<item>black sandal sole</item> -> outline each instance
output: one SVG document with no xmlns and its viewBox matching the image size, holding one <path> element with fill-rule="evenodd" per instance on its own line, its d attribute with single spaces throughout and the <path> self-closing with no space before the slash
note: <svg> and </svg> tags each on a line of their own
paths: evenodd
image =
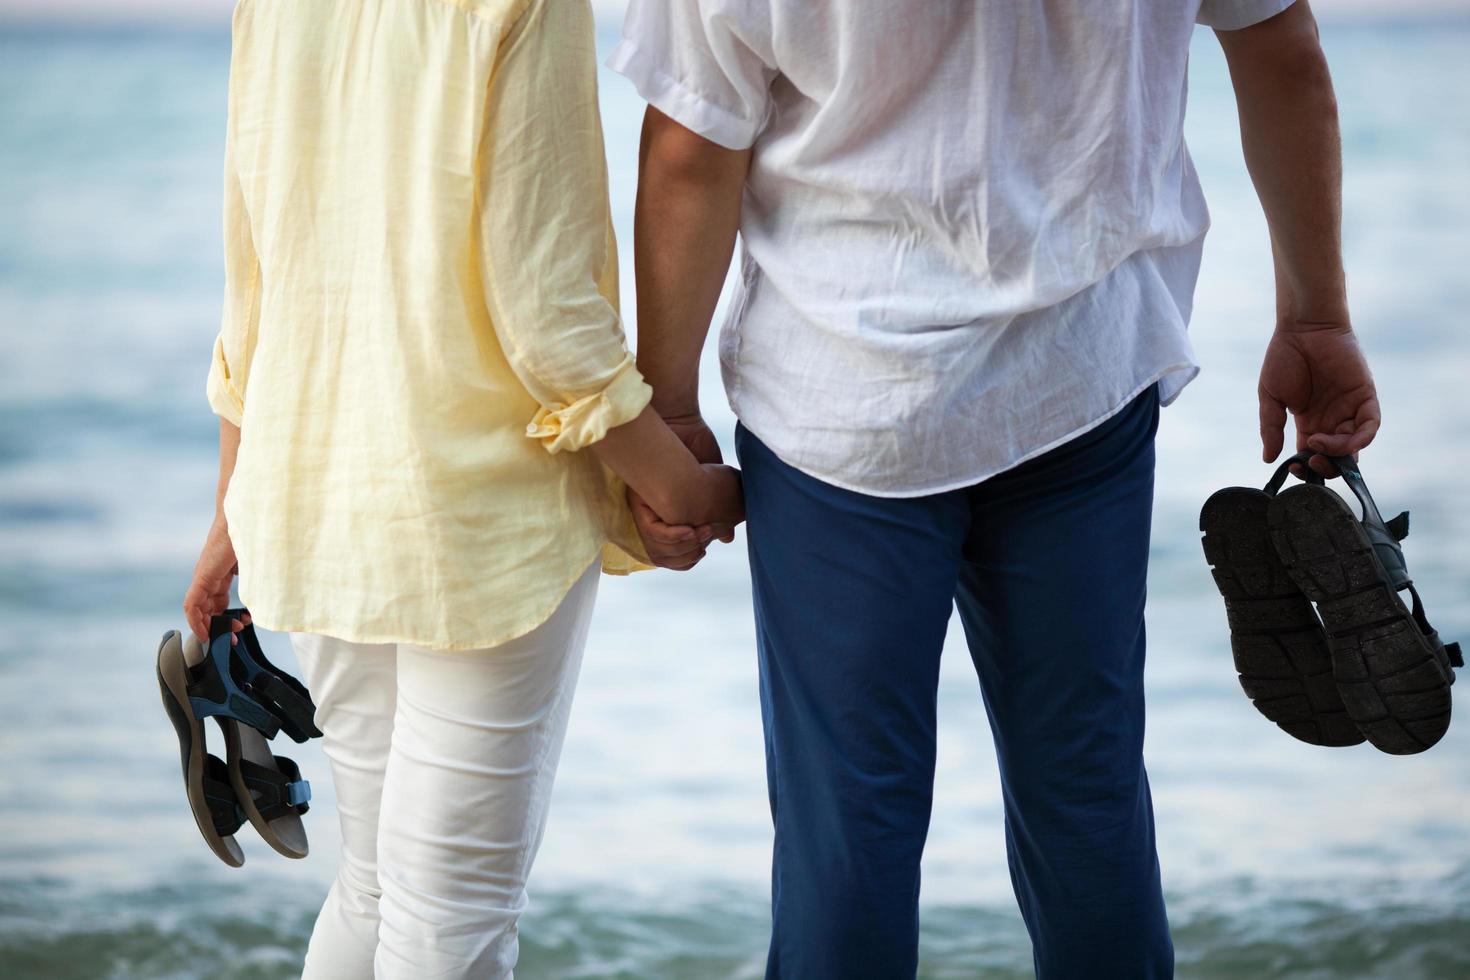
<svg viewBox="0 0 1470 980">
<path fill-rule="evenodd" d="M 1376 748 L 1395 755 L 1415 754 L 1431 747 L 1441 739 L 1450 725 L 1452 673 L 1447 655 L 1425 637 L 1391 582 L 1356 514 L 1336 493 L 1321 486 L 1299 485 L 1280 493 L 1267 511 L 1272 543 L 1288 575 L 1304 595 L 1315 603 L 1330 645 L 1335 683 L 1350 718 Z"/>
<path fill-rule="evenodd" d="M 1297 739 L 1315 745 L 1342 747 L 1363 743 L 1364 736 L 1350 717 L 1333 675 L 1333 662 L 1326 636 L 1308 598 L 1287 573 L 1271 541 L 1267 513 L 1272 496 L 1255 488 L 1229 488 L 1213 494 L 1202 508 L 1200 519 L 1204 552 L 1226 606 L 1234 662 L 1242 688 L 1261 714 Z"/>
<path fill-rule="evenodd" d="M 180 748 L 181 765 L 189 806 L 199 832 L 215 855 L 230 867 L 241 867 L 245 856 L 233 835 L 223 836 L 216 832 L 204 788 L 207 754 L 203 722 L 195 715 L 187 693 L 187 670 L 178 631 L 171 630 L 164 634 L 157 652 L 156 673 L 163 705 L 178 737 Z"/>
</svg>

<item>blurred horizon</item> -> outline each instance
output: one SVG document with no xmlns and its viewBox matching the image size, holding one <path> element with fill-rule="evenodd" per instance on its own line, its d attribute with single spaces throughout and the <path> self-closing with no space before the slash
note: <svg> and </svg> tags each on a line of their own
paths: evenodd
<svg viewBox="0 0 1470 980">
<path fill-rule="evenodd" d="M 113 26 L 206 27 L 226 24 L 237 0 L 0 0 L 0 25 L 11 23 L 62 23 L 83 26 Z M 1315 16 L 1324 21 L 1361 20 L 1417 21 L 1447 18 L 1470 18 L 1470 4 L 1463 0 L 1320 0 L 1314 7 Z M 600 22 L 620 21 L 629 0 L 590 0 Z"/>
<path fill-rule="evenodd" d="M 178 602 L 213 511 L 218 426 L 203 396 L 221 298 L 221 174 L 230 47 L 227 0 L 0 0 L 0 319 L 0 716 L 0 977 L 90 980 L 272 980 L 299 977 L 301 952 L 337 864 L 336 798 L 319 742 L 288 749 L 313 784 L 310 859 L 289 863 L 245 833 L 246 867 L 226 869 L 201 842 L 181 791 L 174 733 L 158 706 L 152 656 L 163 628 L 180 626 Z M 1269 238 L 1242 158 L 1233 92 L 1216 39 L 1198 29 L 1191 47 L 1187 141 L 1213 213 L 1190 333 L 1204 371 L 1160 421 L 1148 614 L 1148 763 L 1180 976 L 1201 980 L 1461 980 L 1470 976 L 1470 842 L 1462 819 L 1470 800 L 1470 713 L 1460 679 L 1460 718 L 1435 750 L 1410 758 L 1297 743 L 1260 718 L 1236 682 L 1224 610 L 1199 547 L 1199 505 L 1218 487 L 1264 483 L 1257 436 L 1256 371 L 1275 316 Z M 550 979 L 759 980 L 768 934 L 770 835 L 746 554 L 742 545 L 713 550 L 697 572 L 604 579 L 522 934 L 521 977 Z M 1470 640 L 1470 510 L 1462 505 L 1470 458 L 1470 278 L 1463 273 L 1470 250 L 1470 8 L 1466 2 L 1319 2 L 1342 117 L 1344 242 L 1355 328 L 1374 366 L 1385 423 L 1362 468 L 1386 512 L 1414 511 L 1406 552 L 1431 618 L 1447 640 Z M 1032 978 L 1031 950 L 1007 876 L 1002 796 L 985 712 L 958 624 L 952 624 L 941 669 L 934 816 L 924 858 L 920 980 Z M 621 245 L 625 323 L 637 337 L 631 237 L 642 100 L 629 82 L 604 67 L 599 74 L 613 215 Z M 734 421 L 722 393 L 712 331 L 702 370 L 703 410 L 728 452 Z M 600 59 L 617 43 L 621 1 L 596 0 Z M 295 668 L 286 636 L 264 636 L 272 661 Z"/>
</svg>

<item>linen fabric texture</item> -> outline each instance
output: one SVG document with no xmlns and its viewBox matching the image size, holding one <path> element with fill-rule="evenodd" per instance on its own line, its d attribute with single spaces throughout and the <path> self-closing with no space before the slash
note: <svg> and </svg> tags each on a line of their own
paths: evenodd
<svg viewBox="0 0 1470 980">
<path fill-rule="evenodd" d="M 627 348 L 618 313 L 617 266 L 597 97 L 593 18 L 587 0 L 395 0 L 338 3 L 241 0 L 234 16 L 225 176 L 226 305 L 207 388 L 213 410 L 242 429 L 239 453 L 224 508 L 240 565 L 239 593 L 261 626 L 370 643 L 407 643 L 434 649 L 483 649 L 525 633 L 546 619 L 575 580 L 600 557 L 609 572 L 639 568 L 643 554 L 618 480 L 583 448 L 638 415 L 652 397 Z"/>
<path fill-rule="evenodd" d="M 1115 412 L 1157 381 L 1166 405 L 1198 371 L 1186 331 L 1209 213 L 1183 138 L 1189 42 L 1196 22 L 1229 30 L 1279 14 L 1292 0 L 1029 0 L 1013 3 L 870 4 L 849 0 L 631 0 L 622 42 L 609 60 L 655 108 L 699 135 L 729 148 L 754 148 L 741 217 L 741 274 L 719 345 L 730 405 L 743 423 L 783 461 L 830 484 L 878 496 L 915 496 L 971 485 L 1071 439 Z"/>
</svg>

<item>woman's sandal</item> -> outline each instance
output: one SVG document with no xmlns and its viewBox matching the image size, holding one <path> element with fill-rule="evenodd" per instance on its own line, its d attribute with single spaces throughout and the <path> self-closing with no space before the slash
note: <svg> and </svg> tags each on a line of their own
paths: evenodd
<svg viewBox="0 0 1470 980">
<path fill-rule="evenodd" d="M 1413 754 L 1432 747 L 1446 732 L 1451 719 L 1453 667 L 1464 666 L 1459 644 L 1444 644 L 1425 618 L 1422 601 L 1409 576 L 1400 542 L 1408 535 L 1408 512 L 1385 522 L 1368 490 L 1355 461 L 1349 458 L 1332 459 L 1363 508 L 1361 520 L 1341 497 L 1316 481 L 1287 489 L 1270 502 L 1267 515 L 1273 546 L 1292 582 L 1315 604 L 1330 646 L 1336 686 L 1350 718 L 1374 746 L 1390 754 Z M 1405 605 L 1400 593 L 1407 591 L 1413 606 Z"/>
<path fill-rule="evenodd" d="M 309 811 L 310 783 L 302 778 L 297 764 L 289 757 L 273 755 L 265 738 L 253 729 L 232 721 L 220 720 L 226 738 L 228 778 L 241 811 L 264 841 L 279 853 L 289 858 L 298 859 L 308 856 L 309 847 L 301 817 Z"/>
<path fill-rule="evenodd" d="M 1293 463 L 1305 463 L 1306 455 L 1283 462 L 1264 489 L 1233 487 L 1216 492 L 1206 501 L 1200 516 L 1204 552 L 1226 606 L 1234 661 L 1243 690 L 1263 715 L 1296 739 L 1322 746 L 1352 746 L 1365 739 L 1350 717 L 1333 675 L 1333 664 L 1328 642 L 1311 603 L 1289 575 L 1271 540 L 1267 512 Z M 1320 484 L 1322 479 L 1309 471 L 1307 478 Z"/>
<path fill-rule="evenodd" d="M 217 716 L 234 719 L 256 729 L 269 740 L 282 730 L 296 742 L 303 743 L 322 734 L 314 722 L 315 707 L 305 687 L 295 678 L 278 668 L 266 658 L 253 625 L 247 623 L 239 633 L 232 633 L 232 623 L 248 616 L 248 609 L 229 609 L 211 619 L 209 644 L 201 663 L 190 663 L 189 697 L 195 713 L 200 717 Z"/>
<path fill-rule="evenodd" d="M 245 612 L 231 609 L 213 620 L 208 651 L 191 635 L 186 639 L 173 629 L 164 634 L 157 654 L 157 675 L 164 706 L 179 738 L 182 770 L 191 811 L 205 841 L 222 861 L 237 868 L 245 859 L 234 834 L 248 820 L 275 850 L 294 859 L 307 855 L 307 840 L 299 817 L 309 810 L 310 789 L 293 760 L 272 755 L 264 738 L 283 728 L 300 742 L 318 733 L 310 718 L 314 708 L 304 687 L 270 663 L 259 649 L 258 639 L 249 625 L 232 643 L 231 622 Z M 227 761 L 208 753 L 203 720 L 213 715 L 225 736 Z M 272 694 L 262 702 L 250 695 L 265 689 Z"/>
</svg>

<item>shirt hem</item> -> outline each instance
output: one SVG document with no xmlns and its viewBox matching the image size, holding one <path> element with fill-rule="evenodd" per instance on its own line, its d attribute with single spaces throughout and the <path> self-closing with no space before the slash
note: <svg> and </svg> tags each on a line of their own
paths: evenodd
<svg viewBox="0 0 1470 980">
<path fill-rule="evenodd" d="M 1240 4 L 1233 8 L 1216 14 L 1200 13 L 1196 19 L 1196 23 L 1214 30 L 1223 31 L 1231 31 L 1253 26 L 1281 13 L 1295 4 L 1296 0 L 1265 0 L 1265 2 Z"/>
<path fill-rule="evenodd" d="M 605 62 L 607 67 L 628 79 L 646 102 L 689 130 L 726 148 L 737 151 L 749 148 L 753 143 L 760 127 L 759 121 L 752 122 L 702 97 L 662 70 L 637 43 L 625 37 Z"/>
<path fill-rule="evenodd" d="M 1119 403 L 1100 416 L 1058 438 L 1025 453 L 1007 465 L 932 486 L 894 490 L 875 490 L 819 472 L 792 460 L 765 440 L 756 429 L 741 417 L 741 422 L 783 462 L 804 474 L 838 489 L 884 499 L 909 499 L 940 494 L 973 486 L 993 478 L 1084 435 L 1104 423 L 1123 410 L 1137 397 L 1154 385 L 1177 373 L 1185 374 L 1176 388 L 1161 400 L 1161 407 L 1171 405 L 1183 390 L 1200 372 L 1199 366 L 1191 362 L 1177 362 L 1156 372 L 1146 381 L 1133 388 Z"/>
<path fill-rule="evenodd" d="M 602 548 L 600 544 L 598 549 L 584 562 L 579 565 L 579 570 L 555 590 L 555 599 L 550 605 L 505 631 L 485 639 L 477 638 L 472 641 L 446 643 L 437 641 L 429 642 L 405 634 L 345 629 L 321 623 L 313 625 L 306 621 L 288 621 L 273 617 L 267 607 L 264 613 L 258 612 L 242 588 L 240 596 L 243 605 L 250 609 L 252 621 L 267 630 L 282 633 L 302 633 L 320 635 L 352 643 L 365 644 L 400 644 L 441 652 L 466 652 L 489 649 L 503 645 L 528 634 L 549 620 L 560 607 L 575 584 L 602 560 Z"/>
</svg>

